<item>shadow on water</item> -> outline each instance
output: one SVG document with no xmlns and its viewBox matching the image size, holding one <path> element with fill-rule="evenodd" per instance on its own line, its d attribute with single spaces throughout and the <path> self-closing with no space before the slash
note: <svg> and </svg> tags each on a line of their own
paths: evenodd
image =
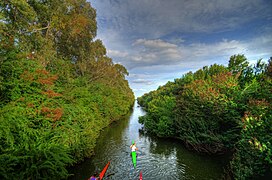
<svg viewBox="0 0 272 180">
<path fill-rule="evenodd" d="M 143 179 L 152 180 L 164 178 L 176 180 L 177 179 L 220 179 L 223 171 L 223 167 L 227 164 L 228 159 L 222 156 L 216 157 L 205 156 L 196 154 L 185 149 L 181 143 L 176 140 L 168 139 L 161 139 L 147 135 L 140 129 L 144 128 L 138 122 L 138 117 L 143 115 L 146 113 L 135 103 L 133 113 L 126 118 L 113 123 L 102 131 L 98 140 L 95 150 L 95 154 L 91 159 L 87 159 L 82 163 L 72 168 L 69 172 L 75 176 L 70 177 L 71 180 L 81 180 L 88 179 L 94 171 L 100 172 L 109 160 L 111 163 L 105 176 L 110 175 L 104 179 L 130 180 L 139 179 L 139 172 L 142 171 L 143 175 Z M 139 149 L 137 159 L 137 166 L 135 170 L 132 164 L 129 145 L 130 146 L 132 140 L 135 140 L 136 145 Z"/>
</svg>

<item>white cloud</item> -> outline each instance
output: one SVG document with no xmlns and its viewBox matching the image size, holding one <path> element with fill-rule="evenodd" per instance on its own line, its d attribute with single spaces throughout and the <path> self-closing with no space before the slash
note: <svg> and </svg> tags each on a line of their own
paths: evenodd
<svg viewBox="0 0 272 180">
<path fill-rule="evenodd" d="M 180 54 L 179 47 L 175 44 L 164 41 L 160 39 L 149 40 L 147 39 L 138 39 L 132 44 L 131 48 L 135 49 L 131 55 L 131 59 L 130 63 L 132 63 L 134 68 L 137 66 L 148 65 L 168 64 L 172 64 L 171 60 L 172 61 L 176 61 L 181 57 Z"/>
<path fill-rule="evenodd" d="M 166 42 L 160 39 L 151 40 L 141 39 L 137 39 L 133 45 L 142 45 L 146 47 L 146 48 L 157 49 L 168 49 L 177 48 L 177 45 Z"/>
<path fill-rule="evenodd" d="M 247 46 L 246 44 L 236 40 L 228 40 L 224 39 L 219 42 L 213 43 L 195 43 L 187 45 L 176 45 L 159 39 L 155 40 L 148 40 L 140 39 L 135 42 L 131 48 L 133 49 L 133 52 L 128 55 L 124 61 L 124 62 L 129 69 L 140 67 L 145 67 L 158 66 L 167 67 L 173 65 L 189 65 L 195 63 L 197 63 L 199 66 L 208 61 L 217 58 L 225 59 L 229 57 L 234 54 L 241 54 L 245 53 Z M 142 49 L 137 47 L 141 45 Z"/>
<path fill-rule="evenodd" d="M 130 82 L 134 83 L 137 83 L 149 85 L 153 84 L 155 83 L 149 80 L 143 79 L 135 79 Z"/>
<path fill-rule="evenodd" d="M 200 68 L 204 66 L 214 64 L 212 63 L 225 64 L 228 62 L 230 56 L 237 54 L 245 54 L 248 58 L 252 58 L 253 53 L 257 57 L 265 54 L 265 58 L 271 54 L 272 35 L 267 34 L 261 37 L 253 38 L 246 41 L 232 40 L 222 39 L 221 41 L 212 43 L 194 43 L 186 45 L 182 44 L 179 46 L 159 39 L 155 40 L 137 40 L 131 47 L 133 50 L 126 57 L 123 62 L 129 70 L 134 69 L 138 67 L 146 67 L 150 69 L 151 67 L 156 66 L 162 68 L 166 68 L 172 65 L 174 66 L 195 67 Z M 141 44 L 142 48 L 138 48 Z"/>
<path fill-rule="evenodd" d="M 127 52 L 123 52 L 116 50 L 107 50 L 108 56 L 111 57 L 125 57 L 129 54 Z"/>
<path fill-rule="evenodd" d="M 133 56 L 130 58 L 134 61 L 140 62 L 143 58 L 140 56 Z"/>
<path fill-rule="evenodd" d="M 223 39 L 222 41 L 210 44 L 202 43 L 195 44 L 191 44 L 189 47 L 185 47 L 184 50 L 191 54 L 192 57 L 201 57 L 199 58 L 215 57 L 222 56 L 220 57 L 228 56 L 239 53 L 244 53 L 246 48 L 244 44 L 236 40 L 229 40 Z"/>
</svg>

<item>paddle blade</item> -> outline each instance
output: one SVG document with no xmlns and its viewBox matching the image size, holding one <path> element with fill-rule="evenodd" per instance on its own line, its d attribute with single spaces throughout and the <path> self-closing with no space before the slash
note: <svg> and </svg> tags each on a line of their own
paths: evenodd
<svg viewBox="0 0 272 180">
<path fill-rule="evenodd" d="M 100 180 L 102 180 L 107 170 L 109 165 L 110 165 L 110 163 L 109 161 L 101 172 L 99 176 Z"/>
</svg>

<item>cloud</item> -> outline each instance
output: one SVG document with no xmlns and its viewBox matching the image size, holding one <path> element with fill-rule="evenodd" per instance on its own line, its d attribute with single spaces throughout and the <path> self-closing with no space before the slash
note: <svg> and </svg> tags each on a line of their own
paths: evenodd
<svg viewBox="0 0 272 180">
<path fill-rule="evenodd" d="M 123 52 L 116 50 L 109 50 L 111 49 L 107 50 L 107 53 L 109 57 L 125 57 L 129 54 L 127 52 Z"/>
<path fill-rule="evenodd" d="M 249 51 L 264 54 L 263 49 L 267 52 L 267 48 L 263 47 L 262 40 L 257 41 L 257 34 L 247 39 L 240 39 L 240 37 L 224 36 L 225 32 L 229 32 L 240 28 L 239 31 L 242 35 L 248 32 L 241 29 L 251 22 L 256 21 L 272 20 L 272 8 L 268 8 L 272 1 L 260 0 L 230 0 L 226 1 L 222 0 L 171 0 L 167 1 L 161 0 L 148 1 L 144 0 L 131 1 L 115 0 L 95 0 L 91 2 L 97 10 L 98 28 L 98 38 L 102 39 L 108 51 L 108 55 L 125 66 L 129 70 L 139 67 L 146 67 L 164 65 L 183 65 L 195 63 L 204 64 L 213 59 L 221 60 L 238 53 L 249 53 Z M 259 29 L 264 32 L 271 32 L 271 26 L 262 25 Z M 271 40 L 265 44 L 271 47 Z M 252 43 L 251 40 L 258 43 L 258 46 Z M 249 32 L 254 30 L 246 29 Z"/>
<path fill-rule="evenodd" d="M 182 68 L 200 68 L 204 66 L 214 64 L 214 63 L 227 65 L 229 57 L 235 54 L 245 54 L 248 59 L 254 59 L 254 60 L 262 58 L 267 59 L 272 55 L 271 53 L 272 35 L 267 34 L 259 37 L 255 37 L 245 41 L 235 40 L 222 39 L 221 41 L 212 43 L 194 43 L 186 45 L 182 44 L 178 46 L 166 46 L 163 49 L 161 45 L 157 47 L 153 43 L 151 48 L 149 48 L 150 43 L 142 49 L 134 49 L 134 51 L 129 53 L 121 62 L 123 64 L 131 71 L 135 69 L 139 69 L 139 71 L 143 71 L 157 74 L 161 72 L 168 72 L 175 71 Z M 156 42 L 162 42 L 161 40 L 159 41 L 153 41 Z M 142 44 L 147 44 L 143 42 Z M 152 41 L 146 40 L 150 42 Z M 153 69 L 157 69 L 153 71 Z"/>
<path fill-rule="evenodd" d="M 184 73 L 188 72 L 188 69 L 185 69 L 181 67 L 170 66 L 165 68 L 169 70 L 167 71 L 161 71 L 162 69 L 156 66 L 149 68 L 149 72 L 144 74 L 145 68 L 144 68 L 140 71 L 133 69 L 132 72 L 134 72 L 128 78 L 130 85 L 130 86 L 133 90 L 137 98 L 146 92 L 153 90 L 155 90 L 160 86 L 165 85 L 168 81 L 172 81 L 176 78 L 180 78 Z M 158 72 L 159 73 L 154 73 L 154 72 Z"/>
<path fill-rule="evenodd" d="M 131 81 L 132 83 L 136 83 L 143 84 L 150 85 L 155 83 L 149 80 L 143 79 L 136 79 Z"/>
<path fill-rule="evenodd" d="M 172 43 L 167 42 L 160 39 L 149 40 L 147 39 L 138 39 L 132 44 L 132 48 L 136 49 L 135 50 L 133 55 L 132 53 L 132 59 L 131 57 L 132 65 L 134 61 L 134 66 L 148 65 L 168 64 L 172 64 L 172 61 L 176 61 L 181 57 L 180 52 L 177 45 Z"/>
<path fill-rule="evenodd" d="M 272 45 L 272 34 L 271 33 L 263 35 L 253 38 L 246 43 L 247 47 L 246 48 L 246 53 L 244 54 L 248 55 L 248 57 L 255 59 L 265 58 L 265 60 L 271 57 L 272 55 L 271 47 Z"/>
<path fill-rule="evenodd" d="M 272 0 L 266 0 L 171 0 L 152 0 L 154 1 L 142 0 L 127 1 L 121 0 L 92 0 L 91 4 L 97 9 L 98 34 L 98 38 L 101 38 L 107 49 L 108 56 L 112 58 L 114 62 L 120 63 L 126 67 L 131 75 L 128 78 L 130 85 L 135 91 L 137 97 L 145 91 L 156 89 L 158 85 L 163 85 L 169 80 L 181 77 L 185 73 L 189 71 L 194 71 L 204 66 L 208 66 L 215 63 L 227 65 L 230 56 L 236 54 L 244 54 L 249 59 L 269 58 L 272 54 L 271 52 L 272 38 Z"/>
<path fill-rule="evenodd" d="M 151 40 L 141 39 L 137 39 L 133 45 L 142 45 L 146 47 L 146 48 L 155 49 L 170 49 L 177 48 L 177 45 L 166 42 L 160 39 Z"/>
<path fill-rule="evenodd" d="M 116 50 L 109 50 L 109 55 L 114 59 L 118 59 L 118 61 L 130 70 L 137 68 L 141 68 L 143 71 L 147 66 L 146 71 L 147 71 L 156 66 L 162 69 L 172 66 L 197 67 L 201 68 L 201 66 L 210 65 L 214 63 L 223 64 L 227 63 L 230 56 L 236 54 L 243 54 L 251 56 L 254 54 L 257 57 L 261 55 L 265 55 L 265 57 L 271 55 L 270 49 L 272 42 L 272 35 L 268 34 L 252 38 L 245 41 L 235 40 L 222 39 L 221 41 L 210 43 L 200 43 L 182 44 L 178 45 L 164 41 L 160 39 L 139 39 L 132 43 L 127 52 L 123 52 Z"/>
<path fill-rule="evenodd" d="M 238 27 L 240 27 L 249 22 L 262 19 L 269 20 L 272 16 L 271 5 L 271 1 L 261 0 L 234 0 L 183 0 L 158 0 L 152 1 L 140 0 L 134 1 L 112 0 L 94 0 L 93 4 L 99 9 L 108 9 L 97 16 L 102 25 L 101 29 L 107 31 L 110 29 L 114 29 L 118 31 L 122 34 L 130 35 L 131 38 L 138 39 L 140 37 L 147 36 L 153 39 L 159 38 L 164 35 L 174 32 L 186 33 L 191 32 L 207 32 L 211 33 L 217 31 L 229 31 Z"/>
<path fill-rule="evenodd" d="M 242 53 L 245 52 L 246 46 L 245 48 L 245 44 L 244 44 L 239 41 L 235 40 L 230 40 L 224 39 L 219 42 L 213 43 L 212 44 L 202 43 L 192 44 L 187 47 L 184 48 L 185 51 L 190 52 L 192 57 L 199 57 L 203 58 L 212 57 L 216 57 L 221 56 L 221 57 L 233 55 L 232 54 Z"/>
<path fill-rule="evenodd" d="M 240 41 L 234 40 L 228 40 L 224 39 L 219 42 L 213 43 L 194 43 L 187 45 L 176 45 L 159 39 L 153 40 L 140 39 L 133 42 L 132 48 L 135 48 L 133 53 L 129 54 L 124 62 L 129 69 L 140 67 L 149 67 L 153 66 L 168 67 L 172 65 L 189 65 L 193 63 L 198 63 L 198 65 L 202 65 L 201 61 L 205 63 L 208 63 L 204 61 L 212 60 L 212 58 L 219 58 L 223 59 L 232 55 L 240 53 L 244 53 L 246 49 L 246 45 Z"/>
</svg>

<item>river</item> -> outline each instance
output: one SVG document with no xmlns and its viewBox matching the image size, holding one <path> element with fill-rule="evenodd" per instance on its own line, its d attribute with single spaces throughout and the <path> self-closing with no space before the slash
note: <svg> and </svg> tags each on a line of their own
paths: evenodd
<svg viewBox="0 0 272 180">
<path fill-rule="evenodd" d="M 111 163 L 107 171 L 105 180 L 135 180 L 139 179 L 139 172 L 142 171 L 143 177 L 144 180 L 157 180 L 161 179 L 174 180 L 181 179 L 179 180 L 199 179 L 203 180 L 220 179 L 222 175 L 224 166 L 228 163 L 228 159 L 223 156 L 217 156 L 213 157 L 200 155 L 189 151 L 177 140 L 161 139 L 147 135 L 142 130 L 143 126 L 138 123 L 138 117 L 145 114 L 144 110 L 138 106 L 136 101 L 132 114 L 126 118 L 113 123 L 102 131 L 98 140 L 95 150 L 95 155 L 91 158 L 86 160 L 82 163 L 73 167 L 69 172 L 75 175 L 69 178 L 71 180 L 86 180 L 91 176 L 93 172 L 100 172 L 109 160 Z M 133 166 L 131 159 L 129 146 L 130 146 L 133 139 L 136 143 L 136 146 L 139 147 L 136 170 Z"/>
</svg>

